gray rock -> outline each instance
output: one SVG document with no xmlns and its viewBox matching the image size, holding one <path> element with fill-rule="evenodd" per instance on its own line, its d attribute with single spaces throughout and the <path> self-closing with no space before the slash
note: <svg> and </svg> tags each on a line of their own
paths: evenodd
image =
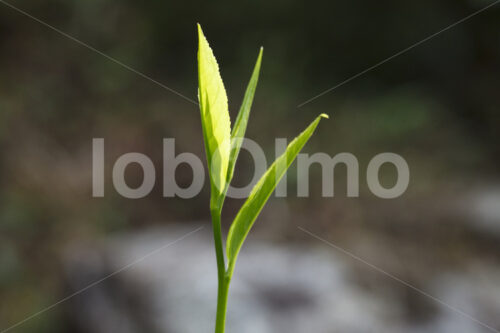
<svg viewBox="0 0 500 333">
<path fill-rule="evenodd" d="M 204 229 L 179 241 L 175 241 L 201 224 L 188 227 L 165 227 L 138 233 L 115 236 L 99 246 L 76 246 L 68 250 L 66 265 L 68 287 L 73 293 L 96 281 L 105 279 L 80 293 L 69 301 L 73 319 L 83 332 L 107 333 L 112 332 L 173 332 L 196 333 L 213 331 L 217 291 L 216 266 L 210 227 L 206 223 Z M 351 272 L 343 255 L 319 244 L 316 248 L 290 244 L 285 245 L 265 244 L 250 237 L 242 249 L 230 290 L 227 332 L 250 333 L 355 332 L 482 332 L 484 328 L 463 316 L 439 307 L 439 312 L 426 323 L 409 323 L 397 298 L 381 298 L 351 282 Z M 467 275 L 457 280 L 444 275 L 433 281 L 434 290 L 439 297 L 453 304 L 467 303 L 464 309 L 486 320 L 484 312 L 472 311 L 483 304 L 482 309 L 500 309 L 500 293 L 498 279 L 488 287 L 496 292 L 485 296 L 483 290 L 474 287 L 473 276 Z M 474 297 L 462 294 L 467 289 Z M 491 303 L 489 308 L 484 303 Z"/>
</svg>

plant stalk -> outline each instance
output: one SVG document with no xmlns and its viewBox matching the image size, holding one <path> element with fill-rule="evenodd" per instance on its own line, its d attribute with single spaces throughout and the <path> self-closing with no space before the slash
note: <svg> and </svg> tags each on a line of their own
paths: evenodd
<svg viewBox="0 0 500 333">
<path fill-rule="evenodd" d="M 218 286 L 217 309 L 216 318 L 215 333 L 224 333 L 227 308 L 228 293 L 230 282 L 230 278 L 226 273 L 225 263 L 221 231 L 221 213 L 219 209 L 213 209 L 211 210 L 215 249 L 217 262 L 218 276 Z"/>
<path fill-rule="evenodd" d="M 229 278 L 225 277 L 221 280 L 223 281 L 219 280 L 218 292 L 217 307 L 216 322 L 215 333 L 224 333 L 225 329 L 227 306 L 228 294 L 230 282 Z"/>
</svg>

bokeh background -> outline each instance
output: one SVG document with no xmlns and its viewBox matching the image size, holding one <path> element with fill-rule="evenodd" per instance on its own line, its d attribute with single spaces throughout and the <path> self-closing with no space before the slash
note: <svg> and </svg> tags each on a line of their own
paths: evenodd
<svg viewBox="0 0 500 333">
<path fill-rule="evenodd" d="M 335 168 L 335 198 L 322 198 L 320 166 L 312 167 L 310 198 L 297 198 L 293 167 L 288 176 L 289 198 L 273 198 L 266 206 L 240 258 L 248 274 L 272 275 L 276 286 L 259 294 L 248 286 L 248 302 L 235 291 L 233 302 L 238 317 L 249 332 L 397 332 L 486 332 L 500 329 L 500 144 L 500 5 L 494 6 L 379 67 L 300 108 L 297 105 L 491 3 L 485 0 L 409 1 L 247 1 L 241 2 L 149 1 L 11 0 L 11 4 L 181 93 L 196 100 L 196 23 L 200 21 L 220 64 L 229 98 L 231 116 L 235 117 L 260 46 L 265 48 L 262 71 L 247 134 L 263 146 L 270 161 L 274 156 L 274 137 L 292 138 L 318 113 L 329 113 L 331 119 L 322 123 L 305 152 L 353 153 L 360 162 L 360 198 L 347 198 L 345 167 Z M 204 158 L 198 107 L 0 2 L 0 330 L 4 330 L 121 267 L 110 251 L 132 261 L 164 241 L 201 226 L 200 241 L 170 246 L 155 257 L 155 267 L 183 267 L 193 287 L 185 287 L 186 279 L 158 280 L 157 275 L 176 276 L 171 272 L 144 269 L 121 273 L 9 330 L 13 332 L 211 332 L 201 313 L 213 313 L 196 299 L 215 294 L 214 283 L 197 290 L 215 275 L 188 267 L 216 266 L 213 257 L 201 255 L 211 251 L 207 185 L 198 197 L 187 200 L 162 197 L 162 138 L 175 138 L 177 152 L 190 151 Z M 141 200 L 121 198 L 112 187 L 111 169 L 118 156 L 135 150 L 152 158 L 159 176 L 153 192 Z M 406 158 L 412 174 L 407 192 L 397 199 L 385 200 L 374 196 L 366 186 L 366 166 L 372 157 L 381 152 L 395 152 Z M 91 148 L 94 137 L 105 138 L 106 188 L 105 198 L 92 198 Z M 296 228 L 303 227 L 410 285 L 405 285 Z M 254 171 L 249 155 L 241 153 L 235 184 L 246 184 Z M 178 299 L 192 299 L 192 303 L 161 301 L 143 295 L 166 294 L 184 288 Z M 483 322 L 490 329 L 417 292 L 412 285 Z M 130 187 L 142 183 L 142 171 L 132 164 L 125 173 Z M 224 211 L 224 230 L 243 201 L 229 200 Z M 189 167 L 181 166 L 176 174 L 179 184 L 189 184 L 192 176 Z M 389 187 L 396 179 L 390 166 L 381 168 L 381 182 Z M 121 248 L 139 244 L 145 249 L 126 258 Z M 314 309 L 292 328 L 284 326 L 309 308 Z M 300 272 L 281 267 L 279 263 L 294 261 Z M 325 270 L 327 266 L 339 273 L 338 284 Z M 314 301 L 326 295 L 332 299 L 314 308 Z M 176 315 L 162 317 L 163 306 Z M 262 320 L 262 308 L 267 314 L 280 313 Z M 266 286 L 266 280 L 249 286 Z M 322 285 L 321 293 L 309 290 Z M 292 287 L 277 291 L 283 284 Z"/>
</svg>

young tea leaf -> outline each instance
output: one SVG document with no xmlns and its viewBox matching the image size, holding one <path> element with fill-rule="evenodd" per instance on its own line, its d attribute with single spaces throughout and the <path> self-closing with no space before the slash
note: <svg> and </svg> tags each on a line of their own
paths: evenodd
<svg viewBox="0 0 500 333">
<path fill-rule="evenodd" d="M 258 81 L 263 53 L 263 48 L 261 48 L 250 80 L 247 87 L 242 104 L 232 130 L 231 137 L 231 148 L 227 178 L 227 184 L 231 181 L 234 173 L 234 169 L 246 130 L 249 116 Z"/>
<path fill-rule="evenodd" d="M 277 184 L 293 161 L 314 132 L 321 118 L 329 118 L 324 113 L 315 119 L 306 129 L 289 144 L 285 152 L 279 157 L 275 161 L 256 184 L 251 193 L 237 214 L 230 228 L 227 240 L 227 254 L 229 262 L 229 273 L 231 274 L 240 249 L 246 237 L 263 207 L 274 190 Z"/>
<path fill-rule="evenodd" d="M 199 92 L 198 93 L 205 146 L 212 188 L 212 198 L 217 199 L 225 188 L 229 160 L 231 140 L 230 135 L 230 122 L 227 97 L 217 62 L 199 24 L 198 27 L 199 42 L 198 59 Z"/>
</svg>

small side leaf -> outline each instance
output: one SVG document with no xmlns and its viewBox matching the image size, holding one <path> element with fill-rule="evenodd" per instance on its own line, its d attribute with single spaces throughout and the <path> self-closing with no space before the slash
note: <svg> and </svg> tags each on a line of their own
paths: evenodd
<svg viewBox="0 0 500 333">
<path fill-rule="evenodd" d="M 205 146 L 212 188 L 212 199 L 217 199 L 225 188 L 230 152 L 230 122 L 227 96 L 216 59 L 199 25 L 198 24 L 199 46 L 198 54 L 199 98 L 200 108 Z"/>
<path fill-rule="evenodd" d="M 246 90 L 242 104 L 232 130 L 231 137 L 231 150 L 230 154 L 227 178 L 227 183 L 230 183 L 233 177 L 235 166 L 246 130 L 249 116 L 257 85 L 259 77 L 260 70 L 263 52 L 263 48 L 261 47 L 254 69 Z"/>
<path fill-rule="evenodd" d="M 302 149 L 314 132 L 321 119 L 329 117 L 323 113 L 315 119 L 306 129 L 289 144 L 286 150 L 270 167 L 255 186 L 249 196 L 236 216 L 230 228 L 227 240 L 227 254 L 229 262 L 229 270 L 231 274 L 238 254 L 244 241 L 260 212 L 274 190 L 277 184 L 293 161 L 297 155 Z"/>
</svg>

